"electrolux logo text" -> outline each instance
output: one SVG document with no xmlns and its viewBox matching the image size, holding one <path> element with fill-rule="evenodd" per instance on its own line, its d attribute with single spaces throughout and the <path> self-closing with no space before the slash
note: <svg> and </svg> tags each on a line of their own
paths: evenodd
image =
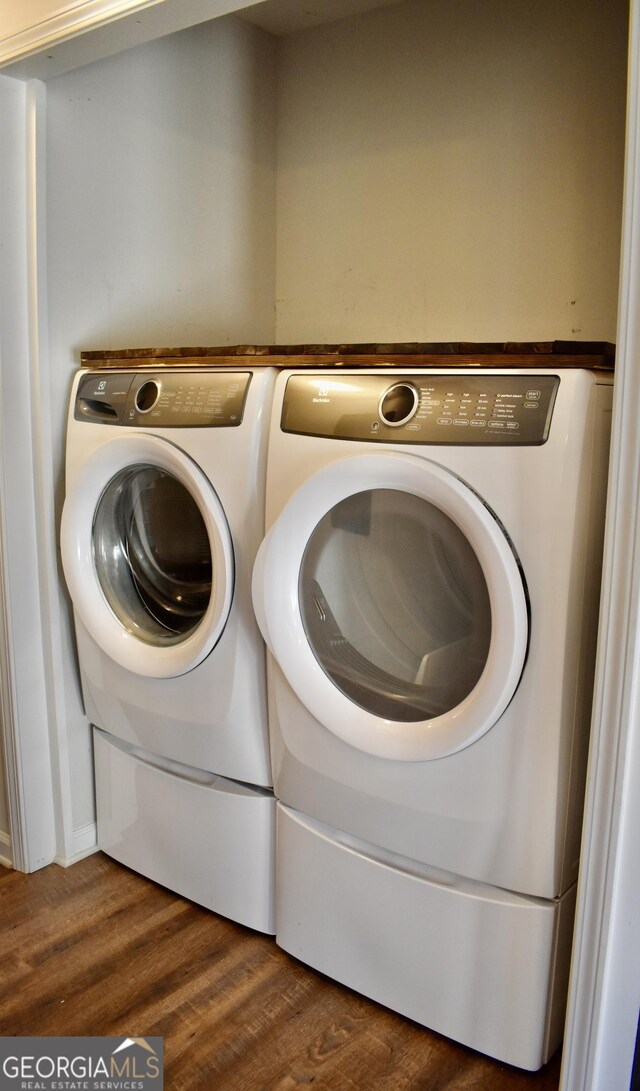
<svg viewBox="0 0 640 1091">
<path fill-rule="evenodd" d="M 163 1091 L 163 1039 L 159 1037 L 140 1038 L 84 1037 L 14 1037 L 0 1039 L 0 1091 L 132 1091 Z"/>
</svg>

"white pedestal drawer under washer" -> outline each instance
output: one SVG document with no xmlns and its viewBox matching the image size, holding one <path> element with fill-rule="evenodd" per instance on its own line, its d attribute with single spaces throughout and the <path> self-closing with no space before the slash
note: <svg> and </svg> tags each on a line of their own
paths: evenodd
<svg viewBox="0 0 640 1091">
<path fill-rule="evenodd" d="M 263 532 L 266 432 L 275 372 L 271 368 L 134 370 L 80 371 L 73 385 L 67 437 L 67 491 L 61 527 L 62 562 L 74 607 L 80 671 L 86 714 L 94 728 L 99 846 L 110 855 L 188 897 L 254 928 L 273 933 L 275 801 L 271 787 L 263 642 L 254 620 L 250 591 L 251 568 Z"/>
<path fill-rule="evenodd" d="M 611 404 L 611 376 L 583 370 L 382 369 L 282 373 L 276 382 L 270 435 L 266 496 L 266 534 L 253 571 L 254 607 L 267 643 L 272 760 L 279 813 L 276 939 L 300 959 L 429 1026 L 516 1066 L 538 1068 L 561 1040 L 578 859 L 596 633 Z M 415 919 L 416 928 L 398 928 L 403 917 Z"/>
</svg>

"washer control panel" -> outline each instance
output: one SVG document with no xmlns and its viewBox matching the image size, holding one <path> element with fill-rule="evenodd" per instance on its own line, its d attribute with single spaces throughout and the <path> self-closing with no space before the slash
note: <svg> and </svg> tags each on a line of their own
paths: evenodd
<svg viewBox="0 0 640 1091">
<path fill-rule="evenodd" d="M 235 427 L 242 422 L 251 373 L 199 369 L 190 371 L 131 372 L 91 372 L 82 378 L 78 386 L 74 411 L 75 420 L 142 428 L 205 427 Z"/>
<path fill-rule="evenodd" d="M 396 443 L 476 445 L 541 445 L 548 437 L 555 399 L 560 381 L 558 375 L 496 374 L 476 370 L 452 374 L 353 374 L 294 375 L 289 378 L 285 393 L 281 423 L 282 431 L 321 437 Z"/>
</svg>

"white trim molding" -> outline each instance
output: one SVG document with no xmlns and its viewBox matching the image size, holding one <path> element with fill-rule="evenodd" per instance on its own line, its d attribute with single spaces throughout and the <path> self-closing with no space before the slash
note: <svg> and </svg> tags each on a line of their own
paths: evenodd
<svg viewBox="0 0 640 1091">
<path fill-rule="evenodd" d="M 3 36 L 0 42 L 0 64 L 8 63 L 20 57 L 24 57 L 40 50 L 89 31 L 108 22 L 145 9 L 164 0 L 80 0 L 65 7 L 56 6 L 49 17 L 33 25 L 27 25 L 9 36 Z"/>
<path fill-rule="evenodd" d="M 54 862 L 61 866 L 67 867 L 92 854 L 98 851 L 99 847 L 97 843 L 97 829 L 95 821 L 73 830 L 73 842 L 71 852 L 67 855 L 57 855 Z"/>
<path fill-rule="evenodd" d="M 626 174 L 617 359 L 607 532 L 605 546 L 601 623 L 578 904 L 561 1086 L 566 1091 L 629 1091 L 640 1003 L 640 856 L 637 843 L 640 820 L 640 436 L 637 407 L 640 403 L 640 116 L 640 0 L 632 0 Z"/>
<path fill-rule="evenodd" d="M 31 359 L 35 348 L 32 264 L 34 255 L 32 179 L 34 175 L 34 136 L 30 95 L 23 85 L 0 75 L 0 181 L 3 197 L 0 207 L 0 571 L 0 605 L 3 619 L 0 634 L 0 675 L 9 816 L 14 867 L 29 872 L 52 862 L 55 852 L 54 811 L 45 664 L 34 472 L 34 443 L 32 417 Z"/>
<path fill-rule="evenodd" d="M 132 47 L 250 6 L 255 0 L 83 0 L 65 7 L 54 7 L 50 17 L 9 35 L 3 35 L 0 17 L 0 67 L 9 75 L 23 79 L 35 78 L 44 80 Z"/>
<path fill-rule="evenodd" d="M 0 865 L 10 869 L 13 868 L 13 861 L 12 844 L 10 835 L 4 832 L 0 831 Z"/>
<path fill-rule="evenodd" d="M 46 87 L 37 80 L 26 84 L 27 164 L 27 215 L 29 228 L 27 238 L 28 270 L 28 298 L 30 345 L 30 396 L 33 472 L 38 571 L 42 625 L 42 644 L 46 709 L 51 754 L 56 844 L 56 851 L 63 856 L 73 853 L 73 834 L 72 793 L 64 685 L 64 667 L 61 632 L 59 576 L 57 566 L 57 529 L 55 509 L 55 487 L 51 454 L 50 363 L 48 349 L 46 226 Z"/>
</svg>

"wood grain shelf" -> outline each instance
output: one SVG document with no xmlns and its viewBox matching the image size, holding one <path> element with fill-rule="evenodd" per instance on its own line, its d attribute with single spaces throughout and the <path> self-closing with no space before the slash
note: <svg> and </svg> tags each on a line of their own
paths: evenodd
<svg viewBox="0 0 640 1091">
<path fill-rule="evenodd" d="M 81 366 L 95 368 L 166 367 L 237 366 L 240 361 L 252 366 L 301 367 L 369 367 L 480 367 L 529 369 L 533 367 L 614 369 L 615 346 L 608 342 L 580 342 L 551 341 L 537 342 L 469 343 L 465 342 L 319 345 L 246 345 L 207 347 L 157 348 L 140 348 L 82 351 Z"/>
</svg>

